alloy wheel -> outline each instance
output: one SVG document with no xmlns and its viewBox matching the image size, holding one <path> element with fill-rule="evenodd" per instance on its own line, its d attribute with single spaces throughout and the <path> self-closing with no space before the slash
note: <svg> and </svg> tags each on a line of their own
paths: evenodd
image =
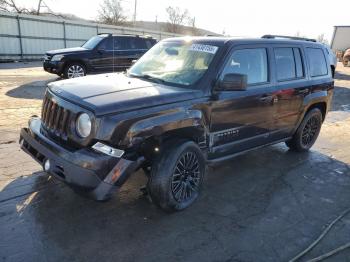
<svg viewBox="0 0 350 262">
<path fill-rule="evenodd" d="M 67 71 L 68 78 L 72 78 L 81 77 L 85 75 L 85 72 L 83 67 L 79 65 L 73 65 L 68 68 L 68 73 Z"/>
<path fill-rule="evenodd" d="M 186 202 L 198 196 L 199 191 L 200 179 L 200 165 L 197 156 L 194 152 L 186 152 L 179 158 L 176 164 L 174 172 L 172 176 L 171 188 L 173 196 L 176 201 L 180 203 Z"/>
<path fill-rule="evenodd" d="M 305 146 L 307 146 L 313 143 L 317 135 L 320 125 L 319 119 L 317 117 L 313 116 L 307 122 L 302 132 L 302 144 Z"/>
</svg>

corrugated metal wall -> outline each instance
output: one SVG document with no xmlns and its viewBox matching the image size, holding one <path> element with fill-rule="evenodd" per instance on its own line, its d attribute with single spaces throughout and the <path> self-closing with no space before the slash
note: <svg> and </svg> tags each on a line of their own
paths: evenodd
<svg viewBox="0 0 350 262">
<path fill-rule="evenodd" d="M 173 34 L 167 32 L 155 31 L 140 28 L 136 28 L 113 26 L 102 24 L 91 23 L 60 19 L 30 15 L 8 13 L 6 12 L 0 12 L 0 60 L 36 59 L 41 59 L 44 55 L 45 51 L 62 48 L 80 46 L 87 40 L 98 33 L 132 34 L 145 35 L 150 35 L 158 40 L 179 35 Z"/>
<path fill-rule="evenodd" d="M 335 26 L 334 31 L 333 38 L 331 44 L 331 46 L 332 50 L 337 51 L 344 51 L 349 48 L 350 48 L 350 26 Z"/>
</svg>

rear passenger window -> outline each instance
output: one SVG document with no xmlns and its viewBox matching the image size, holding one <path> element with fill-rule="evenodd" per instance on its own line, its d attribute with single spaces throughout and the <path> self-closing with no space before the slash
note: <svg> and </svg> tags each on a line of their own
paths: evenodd
<svg viewBox="0 0 350 262">
<path fill-rule="evenodd" d="M 113 37 L 113 46 L 114 50 L 125 50 L 126 48 L 126 42 L 124 37 Z"/>
<path fill-rule="evenodd" d="M 285 80 L 296 78 L 296 72 L 294 58 L 293 49 L 291 48 L 275 48 L 274 51 L 276 63 L 277 68 L 276 69 L 277 73 L 277 77 L 278 81 Z"/>
<path fill-rule="evenodd" d="M 328 74 L 327 65 L 323 51 L 319 48 L 307 48 L 306 50 L 309 61 L 310 67 L 310 75 L 313 77 L 321 76 L 326 75 Z"/>
<path fill-rule="evenodd" d="M 301 57 L 300 49 L 298 48 L 293 48 L 295 61 L 296 67 L 296 77 L 299 78 L 303 77 L 304 75 L 303 65 Z"/>
<path fill-rule="evenodd" d="M 146 44 L 145 39 L 141 38 L 136 38 L 136 41 L 137 49 L 147 49 L 147 48 Z"/>
<path fill-rule="evenodd" d="M 233 73 L 242 74 L 247 76 L 247 83 L 253 85 L 253 84 L 266 83 L 268 80 L 268 70 L 267 57 L 267 53 L 265 48 L 259 48 L 253 49 L 245 49 L 237 50 L 233 52 L 228 63 L 224 68 L 223 75 Z"/>
<path fill-rule="evenodd" d="M 276 64 L 277 80 L 280 81 L 291 80 L 303 77 L 304 76 L 303 69 L 303 65 L 301 57 L 300 49 L 298 48 L 275 48 L 274 51 L 275 58 Z"/>
</svg>

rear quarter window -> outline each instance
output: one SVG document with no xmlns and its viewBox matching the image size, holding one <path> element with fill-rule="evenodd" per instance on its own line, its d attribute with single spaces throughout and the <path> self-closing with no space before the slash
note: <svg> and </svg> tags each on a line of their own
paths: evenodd
<svg viewBox="0 0 350 262">
<path fill-rule="evenodd" d="M 320 48 L 306 48 L 306 51 L 309 62 L 310 68 L 310 73 L 311 77 L 323 76 L 328 74 L 326 59 L 324 55 L 323 50 Z"/>
<path fill-rule="evenodd" d="M 151 39 L 147 39 L 145 40 L 147 48 L 148 49 L 149 49 L 157 42 L 155 40 Z"/>
</svg>

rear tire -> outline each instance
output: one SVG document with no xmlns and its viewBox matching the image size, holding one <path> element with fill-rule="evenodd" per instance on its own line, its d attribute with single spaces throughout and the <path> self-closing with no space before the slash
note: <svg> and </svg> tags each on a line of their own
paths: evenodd
<svg viewBox="0 0 350 262">
<path fill-rule="evenodd" d="M 86 75 L 86 70 L 85 66 L 81 63 L 77 62 L 71 62 L 73 63 L 68 63 L 65 67 L 63 74 L 64 78 L 68 79 L 72 78 L 81 77 Z"/>
<path fill-rule="evenodd" d="M 201 189 L 205 171 L 205 159 L 199 147 L 193 141 L 186 141 L 176 140 L 165 144 L 161 147 L 165 150 L 162 150 L 156 159 L 154 159 L 149 180 L 147 185 L 149 194 L 153 203 L 154 203 L 164 210 L 169 211 L 179 211 L 184 209 L 191 205 L 198 197 Z"/>
<path fill-rule="evenodd" d="M 307 113 L 293 136 L 291 140 L 287 141 L 286 144 L 291 150 L 299 152 L 303 152 L 307 151 L 312 147 L 316 140 L 319 134 L 322 124 L 322 113 L 319 108 L 314 108 Z"/>
</svg>

